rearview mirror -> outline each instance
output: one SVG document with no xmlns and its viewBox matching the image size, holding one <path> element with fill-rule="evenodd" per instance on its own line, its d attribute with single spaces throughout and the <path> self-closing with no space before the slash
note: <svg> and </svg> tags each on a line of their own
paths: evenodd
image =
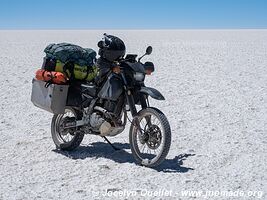
<svg viewBox="0 0 267 200">
<path fill-rule="evenodd" d="M 146 55 L 150 55 L 152 52 L 152 47 L 150 46 L 148 46 L 146 50 L 146 53 L 138 59 L 138 61 L 139 63 L 141 59 Z"/>
<path fill-rule="evenodd" d="M 152 53 L 152 46 L 148 46 L 146 50 L 146 54 L 149 55 Z"/>
</svg>

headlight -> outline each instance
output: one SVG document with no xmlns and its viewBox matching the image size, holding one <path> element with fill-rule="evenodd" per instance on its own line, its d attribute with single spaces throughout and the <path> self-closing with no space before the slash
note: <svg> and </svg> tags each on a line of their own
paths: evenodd
<svg viewBox="0 0 267 200">
<path fill-rule="evenodd" d="M 135 80 L 138 81 L 144 81 L 145 77 L 145 74 L 139 72 L 135 72 L 134 77 Z"/>
</svg>

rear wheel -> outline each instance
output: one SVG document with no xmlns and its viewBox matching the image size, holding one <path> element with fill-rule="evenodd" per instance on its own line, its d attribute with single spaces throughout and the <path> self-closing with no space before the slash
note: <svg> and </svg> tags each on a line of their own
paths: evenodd
<svg viewBox="0 0 267 200">
<path fill-rule="evenodd" d="M 138 113 L 138 117 L 136 118 L 137 122 L 133 123 L 130 128 L 129 138 L 131 150 L 134 157 L 139 164 L 149 167 L 153 167 L 158 165 L 163 162 L 167 155 L 169 151 L 171 143 L 171 131 L 169 123 L 165 115 L 159 110 L 155 108 L 147 108 L 142 110 Z M 140 128 L 135 124 L 139 124 Z"/>
<path fill-rule="evenodd" d="M 82 141 L 84 136 L 83 132 L 79 131 L 77 127 L 73 128 L 66 128 L 63 126 L 67 123 L 70 123 L 76 121 L 81 114 L 77 111 L 70 107 L 67 107 L 64 114 L 58 114 L 54 115 L 52 121 L 51 126 L 51 130 L 52 138 L 55 144 L 58 149 L 70 151 L 78 147 Z"/>
</svg>

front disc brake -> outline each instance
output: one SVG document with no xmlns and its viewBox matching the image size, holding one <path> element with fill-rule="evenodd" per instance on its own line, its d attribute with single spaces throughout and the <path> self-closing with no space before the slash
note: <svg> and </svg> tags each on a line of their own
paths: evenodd
<svg viewBox="0 0 267 200">
<path fill-rule="evenodd" d="M 156 125 L 151 125 L 148 130 L 148 133 L 149 137 L 147 143 L 148 147 L 152 149 L 157 149 L 160 145 L 162 140 L 162 136 L 160 128 Z"/>
</svg>

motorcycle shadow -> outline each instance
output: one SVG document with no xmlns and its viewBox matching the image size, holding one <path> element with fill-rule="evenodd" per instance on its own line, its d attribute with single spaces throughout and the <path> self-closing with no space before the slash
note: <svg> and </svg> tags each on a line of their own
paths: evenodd
<svg viewBox="0 0 267 200">
<path fill-rule="evenodd" d="M 72 159 L 76 160 L 77 159 L 81 159 L 92 158 L 96 159 L 101 158 L 99 157 L 104 158 L 112 160 L 118 163 L 131 163 L 136 164 L 135 160 L 132 155 L 133 154 L 129 153 L 127 149 L 130 149 L 130 145 L 127 143 L 114 143 L 112 144 L 116 147 L 120 149 L 119 150 L 115 150 L 108 144 L 104 142 L 94 142 L 87 146 L 81 146 L 76 149 L 77 150 L 71 151 L 64 151 L 56 149 L 52 151 L 60 154 Z M 192 168 L 182 166 L 184 160 L 191 156 L 193 156 L 196 154 L 181 154 L 176 156 L 172 159 L 165 159 L 165 161 L 160 165 L 151 169 L 155 170 L 159 172 L 172 173 L 185 173 L 189 171 L 190 170 L 195 170 Z"/>
</svg>

